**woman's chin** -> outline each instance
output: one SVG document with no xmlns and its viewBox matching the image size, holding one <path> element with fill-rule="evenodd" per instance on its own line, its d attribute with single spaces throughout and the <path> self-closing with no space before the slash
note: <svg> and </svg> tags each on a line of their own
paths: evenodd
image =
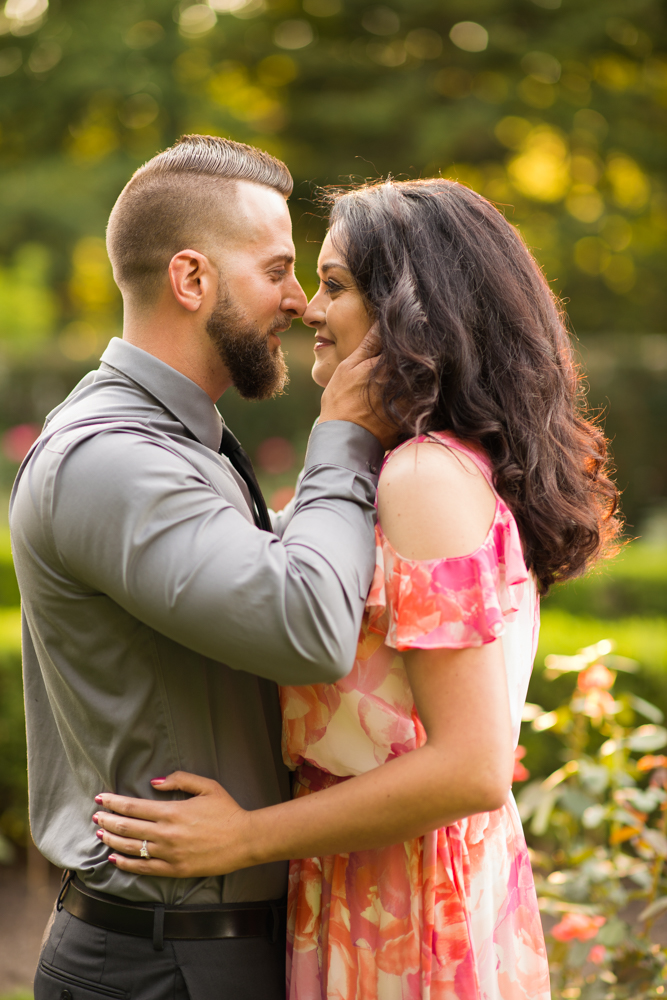
<svg viewBox="0 0 667 1000">
<path fill-rule="evenodd" d="M 338 364 L 328 364 L 316 358 L 311 372 L 311 376 L 314 382 L 322 388 L 326 388 L 334 373 Z"/>
</svg>

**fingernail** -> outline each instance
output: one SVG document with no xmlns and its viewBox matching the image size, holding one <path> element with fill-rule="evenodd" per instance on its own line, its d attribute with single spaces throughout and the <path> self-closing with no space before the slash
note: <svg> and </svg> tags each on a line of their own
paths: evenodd
<svg viewBox="0 0 667 1000">
<path fill-rule="evenodd" d="M 97 813 L 92 816 L 92 820 L 94 823 L 98 823 L 99 822 L 98 815 Z"/>
<path fill-rule="evenodd" d="M 104 833 L 104 831 L 102 830 L 97 830 L 96 832 L 96 836 L 101 839 L 103 839 Z"/>
<path fill-rule="evenodd" d="M 101 805 L 103 804 L 103 800 L 101 795 L 97 795 L 94 800 L 97 804 Z"/>
<path fill-rule="evenodd" d="M 115 855 L 109 855 L 108 859 L 109 861 L 110 862 L 115 865 L 117 860 Z"/>
<path fill-rule="evenodd" d="M 159 784 L 163 783 L 166 779 L 167 778 L 161 777 L 157 778 L 151 779 L 151 784 Z"/>
</svg>

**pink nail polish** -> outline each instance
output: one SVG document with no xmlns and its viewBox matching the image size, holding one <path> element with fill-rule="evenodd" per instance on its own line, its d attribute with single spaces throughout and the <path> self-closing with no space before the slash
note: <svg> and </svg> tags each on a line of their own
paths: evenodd
<svg viewBox="0 0 667 1000">
<path fill-rule="evenodd" d="M 110 862 L 115 865 L 117 860 L 115 855 L 110 855 L 108 858 L 109 862 Z"/>
<path fill-rule="evenodd" d="M 92 821 L 95 823 L 99 823 L 99 818 L 98 813 L 95 813 L 92 817 Z"/>
<path fill-rule="evenodd" d="M 96 832 L 96 836 L 101 839 L 103 839 L 104 833 L 104 831 L 102 830 L 97 830 Z"/>
<path fill-rule="evenodd" d="M 103 804 L 103 800 L 101 796 L 102 795 L 97 795 L 94 800 L 98 805 L 102 805 Z"/>
<path fill-rule="evenodd" d="M 151 784 L 159 784 L 163 783 L 166 779 L 167 778 L 161 777 L 157 778 L 151 779 Z"/>
</svg>

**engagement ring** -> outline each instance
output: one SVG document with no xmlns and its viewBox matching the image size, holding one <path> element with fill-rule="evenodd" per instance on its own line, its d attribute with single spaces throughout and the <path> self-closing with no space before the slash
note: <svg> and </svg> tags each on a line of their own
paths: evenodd
<svg viewBox="0 0 667 1000">
<path fill-rule="evenodd" d="M 140 854 L 141 859 L 149 859 L 150 855 L 147 848 L 147 841 L 143 839 Z"/>
</svg>

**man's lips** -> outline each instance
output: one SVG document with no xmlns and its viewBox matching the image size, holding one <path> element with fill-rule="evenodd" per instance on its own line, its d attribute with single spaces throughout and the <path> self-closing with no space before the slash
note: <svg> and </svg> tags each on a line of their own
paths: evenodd
<svg viewBox="0 0 667 1000">
<path fill-rule="evenodd" d="M 334 342 L 318 334 L 315 340 L 314 350 L 317 351 L 329 346 L 334 346 Z"/>
</svg>

